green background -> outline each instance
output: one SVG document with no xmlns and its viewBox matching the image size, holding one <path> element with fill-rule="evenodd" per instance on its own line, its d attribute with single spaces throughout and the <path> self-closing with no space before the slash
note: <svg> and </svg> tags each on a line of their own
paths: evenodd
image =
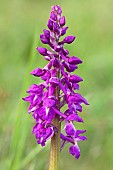
<svg viewBox="0 0 113 170">
<path fill-rule="evenodd" d="M 33 83 L 39 83 L 40 80 L 30 75 L 29 72 L 37 67 L 43 67 L 45 64 L 43 57 L 37 53 L 35 49 L 37 45 L 41 46 L 39 35 L 46 26 L 46 25 L 52 5 L 58 4 L 62 7 L 63 13 L 66 17 L 69 28 L 67 35 L 76 35 L 77 37 L 76 41 L 71 45 L 65 46 L 70 52 L 70 56 L 75 55 L 83 60 L 83 64 L 79 66 L 79 68 L 76 73 L 85 79 L 83 83 L 81 83 L 81 92 L 85 98 L 86 97 L 90 104 L 90 106 L 85 106 L 82 114 L 81 115 L 85 122 L 84 124 L 76 125 L 78 128 L 87 129 L 87 133 L 88 141 L 79 143 L 81 150 L 81 157 L 77 162 L 68 152 L 68 146 L 62 151 L 60 160 L 61 170 L 65 169 L 66 170 L 113 170 L 113 74 L 113 0 L 40 0 L 0 0 L 0 170 L 47 170 L 49 159 L 49 142 L 44 149 L 37 145 L 35 138 L 31 133 L 31 130 L 34 123 L 32 116 L 27 114 L 27 104 L 20 99 L 26 95 L 26 89 Z"/>
</svg>

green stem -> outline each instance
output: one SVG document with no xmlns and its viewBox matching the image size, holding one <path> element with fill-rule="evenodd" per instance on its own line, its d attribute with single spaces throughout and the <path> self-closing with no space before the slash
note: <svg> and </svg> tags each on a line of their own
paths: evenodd
<svg viewBox="0 0 113 170">
<path fill-rule="evenodd" d="M 56 115 L 56 116 L 53 121 L 53 125 L 57 128 L 58 132 L 59 133 L 54 134 L 54 135 L 51 139 L 50 155 L 50 157 L 49 170 L 58 170 L 59 168 L 59 163 L 60 147 L 60 137 L 61 125 L 59 121 L 59 115 Z M 59 94 L 60 92 L 59 87 L 56 87 L 55 91 L 55 95 L 58 99 L 58 105 L 57 107 L 60 111 L 60 103 Z M 59 70 L 57 73 L 57 77 L 59 78 L 60 74 Z"/>
</svg>

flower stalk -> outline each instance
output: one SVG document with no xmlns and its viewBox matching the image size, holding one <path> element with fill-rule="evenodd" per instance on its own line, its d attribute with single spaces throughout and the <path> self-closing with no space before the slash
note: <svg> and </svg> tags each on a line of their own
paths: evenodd
<svg viewBox="0 0 113 170">
<path fill-rule="evenodd" d="M 59 165 L 60 153 L 60 130 L 61 126 L 59 122 L 59 117 L 57 114 L 55 118 L 53 121 L 53 125 L 58 129 L 58 133 L 54 134 L 54 135 L 51 139 L 50 155 L 50 157 L 49 170 L 58 170 L 59 169 Z"/>
<path fill-rule="evenodd" d="M 61 127 L 61 123 L 59 121 L 59 115 L 56 115 L 54 119 L 53 120 L 53 124 L 57 129 L 57 133 L 55 133 L 51 139 L 50 154 L 49 170 L 58 170 L 59 168 L 60 152 L 60 137 Z M 60 91 L 59 86 L 57 86 L 55 90 L 55 95 L 57 99 L 58 97 L 58 102 L 57 109 L 60 110 L 60 97 L 59 99 Z M 61 77 L 60 76 L 60 72 L 58 69 L 57 74 L 57 78 Z"/>
</svg>

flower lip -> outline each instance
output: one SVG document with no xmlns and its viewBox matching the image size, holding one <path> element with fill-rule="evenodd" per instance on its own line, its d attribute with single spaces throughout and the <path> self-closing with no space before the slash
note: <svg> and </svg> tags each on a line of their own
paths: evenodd
<svg viewBox="0 0 113 170">
<path fill-rule="evenodd" d="M 77 144 L 76 145 L 70 146 L 69 150 L 70 154 L 72 154 L 77 160 L 80 156 L 80 149 Z"/>
</svg>

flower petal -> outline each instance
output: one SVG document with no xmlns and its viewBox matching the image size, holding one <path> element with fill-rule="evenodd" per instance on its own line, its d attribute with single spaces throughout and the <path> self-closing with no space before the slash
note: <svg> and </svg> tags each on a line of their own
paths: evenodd
<svg viewBox="0 0 113 170">
<path fill-rule="evenodd" d="M 72 57 L 68 59 L 68 62 L 71 64 L 81 64 L 82 62 L 83 61 L 78 58 L 74 56 L 72 56 Z"/>
<path fill-rule="evenodd" d="M 76 145 L 70 146 L 69 150 L 70 154 L 72 154 L 77 160 L 80 156 L 80 149 L 77 144 Z"/>
<path fill-rule="evenodd" d="M 36 48 L 39 53 L 44 56 L 48 55 L 47 54 L 47 49 L 42 47 L 38 47 Z"/>
<path fill-rule="evenodd" d="M 64 38 L 63 43 L 71 44 L 75 39 L 77 37 L 73 36 L 68 36 Z"/>
<path fill-rule="evenodd" d="M 59 20 L 60 25 L 61 27 L 64 26 L 66 21 L 65 22 L 65 17 L 63 15 Z"/>
<path fill-rule="evenodd" d="M 76 132 L 76 130 L 73 124 L 71 123 L 67 123 L 64 128 L 67 135 L 73 137 L 75 136 Z"/>
<path fill-rule="evenodd" d="M 69 27 L 65 27 L 61 29 L 61 36 L 65 35 L 68 28 Z"/>
<path fill-rule="evenodd" d="M 39 68 L 37 68 L 31 72 L 31 74 L 38 77 L 43 76 L 46 72 L 46 70 Z"/>
<path fill-rule="evenodd" d="M 73 114 L 69 115 L 66 119 L 68 121 L 74 121 L 79 122 L 83 122 L 83 120 L 80 116 L 79 118 L 79 115 L 75 114 Z"/>
</svg>

